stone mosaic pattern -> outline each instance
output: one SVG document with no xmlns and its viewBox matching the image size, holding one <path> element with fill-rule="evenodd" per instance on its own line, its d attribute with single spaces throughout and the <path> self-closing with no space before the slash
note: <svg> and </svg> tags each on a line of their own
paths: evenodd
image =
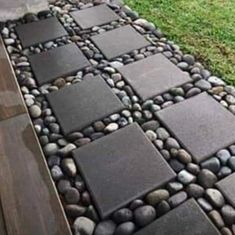
<svg viewBox="0 0 235 235">
<path fill-rule="evenodd" d="M 123 109 L 124 106 L 119 100 L 112 92 L 112 91 L 106 84 L 100 76 L 88 78 L 87 79 L 73 86 L 66 87 L 58 91 L 52 92 L 54 93 L 47 94 L 47 98 L 61 126 L 64 133 L 67 134 L 77 130 L 81 130 L 86 127 L 90 124 L 96 121 L 106 117 L 110 115 Z"/>
<path fill-rule="evenodd" d="M 181 205 L 177 208 L 170 212 L 141 231 L 136 233 L 136 235 L 159 235 L 157 234 L 166 235 L 170 234 L 173 235 L 186 235 L 190 234 L 192 235 L 196 235 L 200 234 L 201 235 L 205 234 L 210 235 L 219 235 L 219 232 L 213 224 L 209 221 L 207 217 L 200 208 L 194 200 L 195 199 L 191 199 Z"/>
<path fill-rule="evenodd" d="M 132 86 L 135 91 L 140 97 L 144 101 L 148 99 L 163 93 L 177 86 L 179 86 L 192 81 L 188 74 L 183 72 L 166 58 L 162 54 L 157 54 L 129 65 L 121 67 L 118 70 L 122 75 L 127 82 Z"/>
<path fill-rule="evenodd" d="M 29 56 L 29 60 L 38 83 L 41 84 L 40 85 L 44 83 L 49 82 L 61 76 L 69 75 L 90 65 L 86 58 L 75 44 L 69 44 L 49 51 L 38 54 L 32 55 Z"/>
<path fill-rule="evenodd" d="M 21 43 L 23 47 L 27 47 L 32 46 L 36 44 L 42 43 L 61 37 L 68 35 L 67 31 L 65 30 L 59 21 L 56 17 L 53 17 L 40 21 L 20 25 L 16 27 L 16 31 L 20 39 Z"/>
<path fill-rule="evenodd" d="M 106 5 L 104 4 L 102 5 L 90 8 L 85 9 L 81 11 L 76 11 L 71 13 L 71 15 L 79 26 L 83 29 L 91 28 L 92 27 L 106 24 L 107 23 L 118 20 L 119 18 L 120 17 Z"/>
<path fill-rule="evenodd" d="M 235 133 L 231 135 L 230 130 L 235 129 L 235 117 L 228 111 L 220 105 L 206 93 L 203 93 L 188 100 L 158 112 L 157 116 L 180 141 L 191 154 L 196 162 L 200 162 L 211 156 L 218 150 L 235 142 Z"/>
<path fill-rule="evenodd" d="M 94 36 L 91 38 L 92 40 L 97 46 L 105 56 L 107 59 L 111 59 L 132 51 L 136 49 L 139 49 L 145 47 L 149 45 L 149 42 L 142 36 L 135 31 L 131 26 L 127 25 L 127 26 L 122 27 L 102 34 Z"/>
<path fill-rule="evenodd" d="M 222 147 L 214 152 L 199 164 L 191 153 L 185 149 L 177 135 L 172 135 L 169 128 L 158 119 L 158 113 L 176 105 L 181 102 L 185 102 L 205 92 L 220 105 L 227 109 L 231 114 L 235 114 L 235 88 L 226 84 L 219 78 L 213 75 L 190 55 L 183 53 L 177 45 L 167 39 L 160 30 L 151 23 L 139 17 L 137 13 L 113 0 L 105 1 L 110 9 L 117 14 L 120 19 L 87 29 L 81 29 L 71 16 L 72 12 L 89 8 L 99 5 L 102 1 L 50 0 L 50 11 L 41 12 L 37 15 L 29 14 L 16 22 L 7 22 L 1 33 L 18 80 L 27 107 L 43 150 L 53 179 L 56 185 L 69 222 L 73 233 L 77 235 L 83 233 L 90 235 L 114 234 L 119 235 L 140 233 L 145 231 L 146 226 L 160 220 L 179 207 L 190 198 L 194 198 L 195 202 L 205 213 L 205 221 L 208 226 L 210 220 L 222 235 L 232 235 L 235 231 L 235 210 L 228 196 L 215 184 L 235 173 L 235 151 L 234 144 Z M 146 136 L 153 144 L 167 162 L 177 176 L 174 180 L 166 183 L 141 197 L 133 199 L 130 203 L 115 211 L 105 219 L 101 218 L 93 201 L 93 196 L 73 157 L 72 153 L 104 138 L 133 123 L 137 122 Z M 62 132 L 62 127 L 58 121 L 52 107 L 46 98 L 47 94 L 52 94 L 67 86 L 75 87 L 77 83 L 85 81 L 99 74 L 126 108 L 91 123 L 81 130 L 77 129 L 66 135 Z M 136 89 L 129 84 L 119 71 L 124 66 L 147 58 L 156 54 L 161 54 L 191 77 L 191 81 L 185 84 L 177 84 L 145 100 L 141 100 Z M 37 83 L 28 57 L 50 51 L 74 43 L 75 43 L 92 65 L 77 70 L 68 75 L 62 73 L 42 84 Z M 67 36 L 61 37 L 23 49 L 20 39 L 17 34 L 15 26 L 49 18 L 53 16 L 57 17 L 67 32 Z M 148 42 L 141 47 L 127 48 L 121 53 L 116 53 L 115 48 L 109 46 L 115 42 L 110 40 L 107 47 L 116 54 L 108 58 L 92 39 L 124 27 L 131 27 Z M 233 132 L 229 128 L 228 133 L 232 136 Z M 185 117 L 189 112 L 185 110 Z M 218 124 L 215 128 L 222 128 Z M 197 109 L 201 109 L 200 103 Z M 66 60 L 70 61 L 70 57 Z"/>
<path fill-rule="evenodd" d="M 172 169 L 168 166 L 164 159 L 144 134 L 138 124 L 134 123 L 114 133 L 100 139 L 88 145 L 73 151 L 73 155 L 86 182 L 93 196 L 93 198 L 102 217 L 104 218 L 126 205 L 133 200 L 140 197 L 148 192 L 160 187 L 175 178 L 175 174 Z"/>
</svg>

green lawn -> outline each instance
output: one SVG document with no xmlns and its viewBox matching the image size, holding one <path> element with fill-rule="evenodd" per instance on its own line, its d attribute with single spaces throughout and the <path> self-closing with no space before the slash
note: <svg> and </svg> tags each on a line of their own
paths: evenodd
<svg viewBox="0 0 235 235">
<path fill-rule="evenodd" d="M 153 22 L 158 27 L 166 34 L 169 40 L 172 40 L 179 45 L 184 52 L 192 54 L 216 75 L 220 76 L 229 83 L 235 85 L 235 0 L 125 0 L 126 4 L 139 13 L 141 17 Z"/>
</svg>

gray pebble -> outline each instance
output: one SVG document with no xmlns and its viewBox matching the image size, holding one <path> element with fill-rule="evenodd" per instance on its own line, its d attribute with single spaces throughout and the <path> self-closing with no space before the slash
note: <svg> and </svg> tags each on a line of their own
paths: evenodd
<svg viewBox="0 0 235 235">
<path fill-rule="evenodd" d="M 58 149 L 59 149 L 57 144 L 53 143 L 50 143 L 46 144 L 43 148 L 43 150 L 46 156 L 55 155 L 57 153 Z"/>
<path fill-rule="evenodd" d="M 212 85 L 207 81 L 203 79 L 200 80 L 195 83 L 195 86 L 199 88 L 204 91 L 207 90 L 211 89 L 212 87 Z"/>
<path fill-rule="evenodd" d="M 235 156 L 232 156 L 228 161 L 228 165 L 234 172 L 235 170 Z"/>
<path fill-rule="evenodd" d="M 229 152 L 230 151 L 232 155 L 235 155 L 235 145 L 231 145 L 229 148 Z"/>
<path fill-rule="evenodd" d="M 221 210 L 221 213 L 225 221 L 228 225 L 231 225 L 235 223 L 235 210 L 232 206 L 228 205 L 224 205 Z"/>
<path fill-rule="evenodd" d="M 233 234 L 229 228 L 225 227 L 224 226 L 221 230 L 221 234 L 224 235 L 233 235 Z"/>
<path fill-rule="evenodd" d="M 189 185 L 188 185 L 186 189 L 186 191 L 190 197 L 198 198 L 202 197 L 204 193 L 204 190 L 200 185 L 193 183 Z"/>
<path fill-rule="evenodd" d="M 71 152 L 71 151 L 75 149 L 76 147 L 74 144 L 70 143 L 68 144 L 64 147 L 59 150 L 58 153 L 60 156 L 64 157 L 68 156 Z"/>
<path fill-rule="evenodd" d="M 210 77 L 211 73 L 211 72 L 205 69 L 203 69 L 202 68 L 201 73 L 204 79 L 205 78 L 206 79 Z"/>
<path fill-rule="evenodd" d="M 157 136 L 157 135 L 154 131 L 150 130 L 147 130 L 145 133 L 149 140 L 152 141 L 156 140 Z"/>
<path fill-rule="evenodd" d="M 95 130 L 99 132 L 99 131 L 103 131 L 105 127 L 105 125 L 102 121 L 98 121 L 94 123 L 94 126 Z"/>
<path fill-rule="evenodd" d="M 147 225 L 153 221 L 156 217 L 156 212 L 154 207 L 146 205 L 138 208 L 134 211 L 134 217 L 135 221 L 138 226 L 143 227 Z"/>
<path fill-rule="evenodd" d="M 235 103 L 235 97 L 231 95 L 227 95 L 225 98 L 225 99 L 228 103 L 230 105 L 234 105 Z"/>
<path fill-rule="evenodd" d="M 191 162 L 192 161 L 192 157 L 191 156 L 188 152 L 183 149 L 179 149 L 178 154 L 177 156 L 180 161 L 185 164 L 187 164 Z"/>
<path fill-rule="evenodd" d="M 226 92 L 233 96 L 235 96 L 235 90 L 234 86 L 228 85 L 230 86 L 225 86 L 225 88 L 224 88 Z"/>
<path fill-rule="evenodd" d="M 60 126 L 56 123 L 50 123 L 49 126 L 50 131 L 53 133 L 59 134 L 60 132 Z"/>
<path fill-rule="evenodd" d="M 160 216 L 166 213 L 171 210 L 170 206 L 167 201 L 161 201 L 156 207 L 156 212 L 158 216 Z"/>
<path fill-rule="evenodd" d="M 165 140 L 170 137 L 170 136 L 166 129 L 161 127 L 157 129 L 156 132 L 159 139 L 164 141 Z"/>
<path fill-rule="evenodd" d="M 220 229 L 225 226 L 223 219 L 218 211 L 214 210 L 213 210 L 208 214 L 213 223 L 217 226 L 216 227 Z"/>
<path fill-rule="evenodd" d="M 65 194 L 65 199 L 67 203 L 72 204 L 77 204 L 79 202 L 80 198 L 80 194 L 76 188 L 72 188 L 72 187 L 68 189 L 67 190 Z"/>
<path fill-rule="evenodd" d="M 30 105 L 29 112 L 32 118 L 36 118 L 40 117 L 42 112 L 40 107 L 36 105 L 32 105 L 31 107 Z"/>
<path fill-rule="evenodd" d="M 183 59 L 187 64 L 192 65 L 195 63 L 195 59 L 194 56 L 193 56 L 189 54 L 185 54 L 183 57 Z"/>
<path fill-rule="evenodd" d="M 79 147 L 80 147 L 91 142 L 91 139 L 89 138 L 82 138 L 77 140 L 73 143 L 76 145 Z"/>
<path fill-rule="evenodd" d="M 61 179 L 63 177 L 63 173 L 60 167 L 56 165 L 52 167 L 51 172 L 51 173 L 53 180 L 57 181 Z"/>
<path fill-rule="evenodd" d="M 229 111 L 233 113 L 235 116 L 235 105 L 230 105 L 228 109 L 229 109 Z"/>
<path fill-rule="evenodd" d="M 179 191 L 183 189 L 183 187 L 184 187 L 182 183 L 178 182 L 169 182 L 167 185 L 167 187 L 168 191 L 172 194 L 174 194 Z"/>
<path fill-rule="evenodd" d="M 211 204 L 204 198 L 199 198 L 197 201 L 198 203 L 202 208 L 205 212 L 211 212 L 209 211 L 213 210 L 213 208 Z"/>
<path fill-rule="evenodd" d="M 159 149 L 163 149 L 164 145 L 164 142 L 162 140 L 156 139 L 158 140 L 153 141 L 154 145 Z"/>
<path fill-rule="evenodd" d="M 47 158 L 47 162 L 49 167 L 54 167 L 52 166 L 58 165 L 59 166 L 60 165 L 60 161 L 61 161 L 60 157 L 56 155 L 52 155 Z"/>
<path fill-rule="evenodd" d="M 174 171 L 178 173 L 179 172 L 185 168 L 185 165 L 181 163 L 181 162 L 174 158 L 175 159 L 171 159 L 169 163 L 171 167 Z"/>
<path fill-rule="evenodd" d="M 69 217 L 76 218 L 81 216 L 84 215 L 85 211 L 86 213 L 87 208 L 79 205 L 73 204 L 68 204 L 70 205 L 66 205 L 65 208 L 66 213 Z"/>
<path fill-rule="evenodd" d="M 225 82 L 219 78 L 215 76 L 212 76 L 208 78 L 208 80 L 212 85 L 217 86 L 224 86 L 225 84 Z"/>
<path fill-rule="evenodd" d="M 179 205 L 185 201 L 186 199 L 187 201 L 187 193 L 185 192 L 180 192 L 174 195 L 168 199 L 169 205 L 173 208 Z"/>
<path fill-rule="evenodd" d="M 175 96 L 184 96 L 185 94 L 184 90 L 182 89 L 184 88 L 179 87 L 177 88 L 172 88 L 170 91 L 171 94 Z"/>
<path fill-rule="evenodd" d="M 169 197 L 170 196 L 168 191 L 164 189 L 158 189 L 160 190 L 156 190 L 150 193 L 146 196 L 146 199 L 147 203 L 153 206 L 155 206 L 160 202 L 164 200 L 167 200 Z"/>
<path fill-rule="evenodd" d="M 220 160 L 220 161 L 222 165 L 226 165 L 226 164 L 228 160 L 231 156 L 230 152 L 228 150 L 224 149 L 221 150 L 216 153 L 217 158 Z"/>
<path fill-rule="evenodd" d="M 166 141 L 165 145 L 168 150 L 173 149 L 171 148 L 178 149 L 180 148 L 179 144 L 174 138 L 170 137 L 166 140 Z"/>
<path fill-rule="evenodd" d="M 8 38 L 4 39 L 5 44 L 7 45 L 11 45 L 15 43 L 15 40 L 11 38 Z"/>
<path fill-rule="evenodd" d="M 61 166 L 64 172 L 70 177 L 75 177 L 77 173 L 77 169 L 74 161 L 72 158 L 65 158 L 67 159 L 63 159 L 61 163 Z"/>
<path fill-rule="evenodd" d="M 129 207 L 131 210 L 135 210 L 135 209 L 144 205 L 144 203 L 141 199 L 137 199 L 133 201 L 132 201 Z"/>
<path fill-rule="evenodd" d="M 113 235 L 115 231 L 116 227 L 116 224 L 111 220 L 105 220 L 107 221 L 103 221 L 99 223 L 98 224 L 95 229 L 94 235 Z"/>
<path fill-rule="evenodd" d="M 199 184 L 205 188 L 209 188 L 213 186 L 217 181 L 217 178 L 215 174 L 209 170 L 205 169 L 204 169 L 200 171 L 198 175 L 198 180 Z"/>
<path fill-rule="evenodd" d="M 132 222 L 127 222 L 120 224 L 116 229 L 114 235 L 132 235 L 134 233 L 135 229 L 135 224 Z"/>
<path fill-rule="evenodd" d="M 179 172 L 177 177 L 179 181 L 185 185 L 187 185 L 191 183 L 196 181 L 196 177 L 187 171 L 185 170 L 183 170 Z"/>
<path fill-rule="evenodd" d="M 92 235 L 94 231 L 95 227 L 95 223 L 91 220 L 85 217 L 80 217 L 78 218 L 74 221 L 73 226 L 75 234 L 76 235 Z"/>
<path fill-rule="evenodd" d="M 210 203 L 217 208 L 221 208 L 224 205 L 225 201 L 223 195 L 216 189 L 214 189 L 210 188 L 206 190 L 205 194 Z"/>
<path fill-rule="evenodd" d="M 201 93 L 201 90 L 199 88 L 195 87 L 191 88 L 186 94 L 186 98 L 189 98 L 196 95 Z"/>
<path fill-rule="evenodd" d="M 174 104 L 173 101 L 168 101 L 162 104 L 162 109 L 166 108 Z"/>
<path fill-rule="evenodd" d="M 134 24 L 138 25 L 142 27 L 147 30 L 154 31 L 156 27 L 155 26 L 153 23 L 146 21 L 148 20 L 142 19 L 138 19 L 134 21 Z"/>
<path fill-rule="evenodd" d="M 188 70 L 189 66 L 188 63 L 185 62 L 181 62 L 176 65 L 181 69 L 185 71 Z"/>
<path fill-rule="evenodd" d="M 90 206 L 86 207 L 86 210 L 85 215 L 89 218 L 96 222 L 96 224 L 99 220 L 98 214 L 97 213 L 94 207 L 95 206 L 89 205 Z"/>
<path fill-rule="evenodd" d="M 201 163 L 201 167 L 204 169 L 208 169 L 214 173 L 217 174 L 220 169 L 221 165 L 220 164 L 220 160 L 219 162 L 218 158 L 214 157 L 213 158 L 209 158 L 211 159 L 205 161 Z"/>
<path fill-rule="evenodd" d="M 219 178 L 224 178 L 224 177 L 229 175 L 233 172 L 232 171 L 229 167 L 225 166 L 223 166 L 217 174 Z"/>
<path fill-rule="evenodd" d="M 114 212 L 113 216 L 113 220 L 118 224 L 132 220 L 133 216 L 133 214 L 131 210 L 127 208 L 124 208 L 119 210 L 115 212 Z"/>
<path fill-rule="evenodd" d="M 145 122 L 145 123 L 141 125 L 143 126 L 141 126 L 144 131 L 150 130 L 154 131 L 158 130 L 157 129 L 160 125 L 158 121 L 152 120 L 152 121 Z"/>
<path fill-rule="evenodd" d="M 199 175 L 198 174 L 200 171 L 200 167 L 196 164 L 192 163 L 188 163 L 186 167 L 186 169 L 190 172 L 195 175 Z"/>
<path fill-rule="evenodd" d="M 57 186 L 58 190 L 61 194 L 65 194 L 68 189 L 71 188 L 71 184 L 69 180 L 63 179 L 62 179 L 58 182 Z"/>
</svg>

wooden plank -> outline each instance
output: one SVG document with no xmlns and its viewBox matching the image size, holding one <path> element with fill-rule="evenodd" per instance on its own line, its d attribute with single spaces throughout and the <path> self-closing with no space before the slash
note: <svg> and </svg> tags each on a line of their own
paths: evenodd
<svg viewBox="0 0 235 235">
<path fill-rule="evenodd" d="M 27 114 L 23 114 L 0 122 L 0 191 L 8 235 L 71 235 L 71 232 L 58 197 L 44 158 L 31 123 Z"/>
<path fill-rule="evenodd" d="M 17 84 L 13 69 L 12 68 L 4 45 L 1 36 L 0 37 L 0 120 L 3 120 L 9 118 L 18 114 L 26 113 L 26 109 L 24 105 L 20 91 Z"/>
<path fill-rule="evenodd" d="M 2 208 L 1 201 L 1 197 L 0 199 L 0 234 L 3 235 L 7 235 L 7 233 L 5 225 L 5 221 Z"/>
</svg>

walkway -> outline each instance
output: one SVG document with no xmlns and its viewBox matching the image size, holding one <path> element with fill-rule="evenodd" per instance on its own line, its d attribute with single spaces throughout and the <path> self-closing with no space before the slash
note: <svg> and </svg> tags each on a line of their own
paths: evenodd
<svg viewBox="0 0 235 235">
<path fill-rule="evenodd" d="M 17 22 L 7 22 L 2 32 L 2 37 L 18 82 L 14 84 L 3 73 L 3 95 L 5 107 L 1 108 L 2 121 L 0 122 L 1 138 L 0 149 L 3 169 L 1 185 L 6 185 L 1 193 L 4 220 L 7 228 L 8 235 L 15 234 L 7 225 L 23 226 L 18 234 L 53 234 L 69 234 L 68 222 L 74 235 L 147 235 L 151 234 L 192 235 L 230 235 L 235 234 L 235 127 L 235 88 L 227 85 L 219 78 L 214 76 L 190 55 L 183 54 L 177 45 L 170 41 L 152 24 L 143 19 L 138 18 L 138 14 L 116 1 L 107 2 L 97 1 L 82 3 L 78 1 L 50 0 L 50 11 L 44 11 L 37 15 L 29 14 Z M 67 218 L 63 217 L 59 201 L 48 173 L 48 168 L 56 187 Z M 22 215 L 18 220 L 8 216 L 8 208 L 16 210 L 15 216 Z M 35 130 L 27 117 L 25 106 L 26 106 Z M 22 204 L 14 204 L 18 199 L 22 200 Z M 24 223 L 30 226 L 26 232 Z M 45 155 L 41 155 L 39 144 Z M 11 93 L 7 87 L 14 87 Z M 35 139 L 36 132 L 40 145 Z M 18 84 L 22 93 L 18 94 Z M 43 164 L 45 158 L 48 166 Z M 24 103 L 20 100 L 23 95 Z"/>
</svg>

